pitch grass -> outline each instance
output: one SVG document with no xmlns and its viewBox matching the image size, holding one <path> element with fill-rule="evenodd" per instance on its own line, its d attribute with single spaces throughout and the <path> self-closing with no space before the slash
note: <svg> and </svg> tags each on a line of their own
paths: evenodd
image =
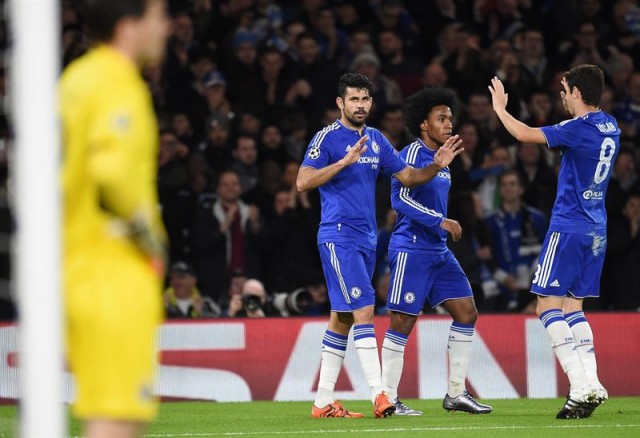
<svg viewBox="0 0 640 438">
<path fill-rule="evenodd" d="M 349 401 L 344 403 L 348 409 L 365 413 L 366 419 L 313 419 L 309 417 L 311 402 L 266 402 L 232 403 L 198 402 L 163 403 L 158 418 L 145 435 L 150 438 L 230 437 L 296 437 L 301 436 L 318 437 L 348 434 L 352 437 L 416 436 L 420 435 L 480 438 L 485 437 L 596 437 L 640 437 L 640 397 L 630 398 L 613 398 L 597 409 L 592 418 L 580 420 L 556 420 L 555 415 L 564 403 L 563 399 L 482 400 L 494 406 L 494 412 L 487 415 L 471 415 L 459 412 L 451 414 L 443 410 L 439 400 L 406 400 L 407 404 L 426 413 L 420 417 L 394 417 L 386 419 L 373 419 L 371 412 L 371 404 L 366 401 Z M 0 437 L 15 437 L 17 411 L 15 406 L 0 406 Z M 80 436 L 80 425 L 75 419 L 71 419 L 69 436 Z"/>
</svg>

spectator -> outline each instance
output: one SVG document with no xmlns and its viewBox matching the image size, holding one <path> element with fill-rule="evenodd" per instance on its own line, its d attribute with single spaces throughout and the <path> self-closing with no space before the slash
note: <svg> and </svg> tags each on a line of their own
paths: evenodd
<svg viewBox="0 0 640 438">
<path fill-rule="evenodd" d="M 170 85 L 190 82 L 191 76 L 191 72 L 189 68 L 189 52 L 198 48 L 198 43 L 194 38 L 193 20 L 187 12 L 179 12 L 173 19 L 173 34 L 169 41 L 168 46 L 167 58 L 165 64 L 165 76 Z"/>
<path fill-rule="evenodd" d="M 358 11 L 355 5 L 350 2 L 341 2 L 337 4 L 336 9 L 338 23 L 338 27 L 342 30 L 350 34 L 352 34 L 362 25 L 362 21 L 359 16 Z"/>
<path fill-rule="evenodd" d="M 459 93 L 462 99 L 466 99 L 471 92 L 479 88 L 484 89 L 491 75 L 488 65 L 474 38 L 473 32 L 467 26 L 460 26 L 455 28 L 455 42 L 452 46 L 447 56 L 442 60 L 442 64 L 446 71 L 449 79 L 449 85 Z"/>
<path fill-rule="evenodd" d="M 283 142 L 283 138 L 280 126 L 277 124 L 267 124 L 262 130 L 258 151 L 258 162 L 263 163 L 267 161 L 272 161 L 278 164 L 281 170 L 283 169 L 285 164 L 289 159 L 288 155 Z"/>
<path fill-rule="evenodd" d="M 238 175 L 240 179 L 241 193 L 246 194 L 255 188 L 258 182 L 259 177 L 258 173 L 257 158 L 258 154 L 256 141 L 253 137 L 243 134 L 236 138 L 235 146 L 232 151 L 233 160 L 230 166 Z"/>
<path fill-rule="evenodd" d="M 383 134 L 389 141 L 393 145 L 395 149 L 399 151 L 407 145 L 411 143 L 413 139 L 409 134 L 406 124 L 405 117 L 401 106 L 388 106 L 382 111 L 382 115 L 380 123 L 380 129 Z"/>
<path fill-rule="evenodd" d="M 541 145 L 530 143 L 523 143 L 518 145 L 516 163 L 515 168 L 519 174 L 524 187 L 523 201 L 529 206 L 542 211 L 548 219 L 555 199 L 557 180 L 554 170 L 547 163 Z"/>
<path fill-rule="evenodd" d="M 203 293 L 215 300 L 220 299 L 224 285 L 232 272 L 241 271 L 253 276 L 258 276 L 260 272 L 258 253 L 262 230 L 260 211 L 253 205 L 247 205 L 241 199 L 240 179 L 236 171 L 226 170 L 219 175 L 217 187 L 217 201 L 207 197 L 200 201 L 195 214 L 193 243 L 196 259 L 196 271 Z"/>
<path fill-rule="evenodd" d="M 343 56 L 340 62 L 340 68 L 343 70 L 347 70 L 357 55 L 364 51 L 368 51 L 372 46 L 372 40 L 370 35 L 366 28 L 356 29 L 350 34 L 347 49 L 343 54 Z"/>
<path fill-rule="evenodd" d="M 255 35 L 245 30 L 240 30 L 233 36 L 233 57 L 228 67 L 225 71 L 229 80 L 228 96 L 231 101 L 243 110 L 248 110 L 252 108 L 255 97 L 261 93 L 260 78 Z"/>
<path fill-rule="evenodd" d="M 284 51 L 288 65 L 299 61 L 298 53 L 296 49 L 297 41 L 298 37 L 308 31 L 304 23 L 300 21 L 292 21 L 286 25 L 285 38 L 285 43 L 286 47 Z"/>
<path fill-rule="evenodd" d="M 218 302 L 219 306 L 222 310 L 222 317 L 229 317 L 229 312 L 234 310 L 231 308 L 240 309 L 242 305 L 242 301 L 241 297 L 244 284 L 248 278 L 242 271 L 233 271 L 228 279 L 225 292 Z"/>
<path fill-rule="evenodd" d="M 448 76 L 446 71 L 443 67 L 441 63 L 436 61 L 433 61 L 424 68 L 422 78 L 422 85 L 426 87 L 433 87 L 437 86 L 446 87 L 448 84 Z"/>
<path fill-rule="evenodd" d="M 458 127 L 458 133 L 464 145 L 464 151 L 458 157 L 458 159 L 454 160 L 449 167 L 452 175 L 452 182 L 451 193 L 471 191 L 475 189 L 480 182 L 479 178 L 472 180 L 469 175 L 475 175 L 484 161 L 485 153 L 483 148 L 479 148 L 479 140 L 477 126 L 471 122 L 462 122 Z"/>
<path fill-rule="evenodd" d="M 195 129 L 197 135 L 201 136 L 204 125 L 204 121 L 209 113 L 209 108 L 205 94 L 205 87 L 204 82 L 208 74 L 216 71 L 216 63 L 212 52 L 205 50 L 192 50 L 189 55 L 189 66 L 191 73 L 191 77 L 186 81 L 175 82 L 169 84 L 166 93 L 166 106 L 175 113 L 182 113 L 186 115 Z"/>
<path fill-rule="evenodd" d="M 185 239 L 185 233 L 188 241 L 194 203 L 194 199 L 189 192 L 189 184 L 188 169 L 184 159 L 188 153 L 188 149 L 185 145 L 181 144 L 174 133 L 168 130 L 162 130 L 160 134 L 160 141 L 157 182 L 158 188 L 158 200 L 161 206 L 162 218 L 170 242 L 169 259 L 175 260 L 188 258 L 189 246 Z"/>
<path fill-rule="evenodd" d="M 520 61 L 523 71 L 527 77 L 528 81 L 537 87 L 541 87 L 549 83 L 551 79 L 551 72 L 548 65 L 548 60 L 545 54 L 545 45 L 544 36 L 541 30 L 534 28 L 527 28 L 522 33 Z"/>
<path fill-rule="evenodd" d="M 157 181 L 160 200 L 162 201 L 164 195 L 179 189 L 184 188 L 187 184 L 187 172 L 185 164 L 183 160 L 189 152 L 187 147 L 179 141 L 175 133 L 169 130 L 162 130 L 160 133 L 160 142 L 158 162 L 158 177 Z"/>
<path fill-rule="evenodd" d="M 315 37 L 309 33 L 302 33 L 296 41 L 296 51 L 299 62 L 295 65 L 294 77 L 299 78 L 288 90 L 285 101 L 289 105 L 299 109 L 307 116 L 314 127 L 319 124 L 324 108 L 335 105 L 334 98 L 335 94 L 334 85 L 338 78 L 338 70 L 337 63 L 326 58 L 321 52 L 320 47 Z"/>
<path fill-rule="evenodd" d="M 526 120 L 527 125 L 536 127 L 547 126 L 553 123 L 554 118 L 553 111 L 553 106 L 548 92 L 541 88 L 536 88 L 530 93 L 527 102 L 527 109 L 528 117 Z"/>
<path fill-rule="evenodd" d="M 285 114 L 286 110 L 285 99 L 292 82 L 287 75 L 285 69 L 285 59 L 281 52 L 274 48 L 267 48 L 260 56 L 261 78 L 261 93 L 255 96 L 251 110 L 258 114 L 262 120 L 266 120 L 272 122 L 276 122 Z"/>
<path fill-rule="evenodd" d="M 170 274 L 170 286 L 164 291 L 164 301 L 167 318 L 172 319 L 208 318 L 213 317 L 217 317 L 221 315 L 221 311 L 219 307 L 211 298 L 202 296 L 196 286 L 197 282 L 194 270 L 186 262 L 177 262 L 171 267 Z"/>
<path fill-rule="evenodd" d="M 372 25 L 371 32 L 372 35 L 379 35 L 385 30 L 390 30 L 396 33 L 402 39 L 403 45 L 409 53 L 420 53 L 420 29 L 405 8 L 402 0 L 382 0 L 379 7 L 376 11 L 375 18 Z"/>
<path fill-rule="evenodd" d="M 282 177 L 282 172 L 278 164 L 273 161 L 266 161 L 259 165 L 259 174 L 258 183 L 254 189 L 242 196 L 246 203 L 254 204 L 258 207 L 266 221 L 270 220 L 273 216 L 273 209 L 274 199 L 276 192 L 281 185 Z"/>
<path fill-rule="evenodd" d="M 627 200 L 631 193 L 640 191 L 640 182 L 635 161 L 633 149 L 627 146 L 621 146 L 617 159 L 613 165 L 612 174 L 609 184 L 605 203 L 608 216 L 611 220 L 617 219 L 621 217 Z"/>
<path fill-rule="evenodd" d="M 447 242 L 470 282 L 478 309 L 490 311 L 494 309 L 485 306 L 485 302 L 490 303 L 499 293 L 497 285 L 491 274 L 493 267 L 493 262 L 491 250 L 491 234 L 487 224 L 481 217 L 482 209 L 478 198 L 472 191 L 462 191 L 453 194 L 449 206 L 449 217 L 458 220 L 463 230 L 462 238 L 455 243 L 451 238 Z"/>
<path fill-rule="evenodd" d="M 202 153 L 205 157 L 209 167 L 216 174 L 220 171 L 228 166 L 232 160 L 231 149 L 229 142 L 230 133 L 229 130 L 229 123 L 226 117 L 215 114 L 208 118 L 206 125 L 206 136 L 205 141 L 198 146 L 198 151 Z"/>
<path fill-rule="evenodd" d="M 621 311 L 640 311 L 640 272 L 638 268 L 640 264 L 640 192 L 634 192 L 627 199 L 623 211 L 622 216 L 618 216 L 608 229 L 608 241 L 606 259 L 606 269 L 602 279 L 603 297 L 611 309 Z"/>
<path fill-rule="evenodd" d="M 485 218 L 496 212 L 499 207 L 501 202 L 501 198 L 498 181 L 498 176 L 513 166 L 508 150 L 503 147 L 495 147 L 490 153 L 486 155 L 482 167 L 471 175 L 471 179 L 477 179 L 479 176 L 481 181 L 477 189 L 477 192 L 482 206 L 483 216 Z"/>
<path fill-rule="evenodd" d="M 198 138 L 194 129 L 191 121 L 185 112 L 175 112 L 171 118 L 170 126 L 180 142 L 186 145 L 191 152 L 196 149 L 198 142 Z"/>
<path fill-rule="evenodd" d="M 260 118 L 252 111 L 248 111 L 241 114 L 237 119 L 237 133 L 240 135 L 244 135 L 249 136 L 255 139 L 255 138 L 259 137 L 262 127 L 262 122 Z"/>
<path fill-rule="evenodd" d="M 203 77 L 202 84 L 204 88 L 204 95 L 207 105 L 207 110 L 209 114 L 218 115 L 230 119 L 234 117 L 234 111 L 232 111 L 232 106 L 227 96 L 227 91 L 226 87 L 227 83 L 221 72 L 213 71 L 208 73 Z"/>
<path fill-rule="evenodd" d="M 565 65 L 569 68 L 582 64 L 592 64 L 597 65 L 606 71 L 605 65 L 605 61 L 610 54 L 607 48 L 598 43 L 598 34 L 596 24 L 591 21 L 583 21 L 578 26 L 574 38 L 574 42 L 566 51 L 563 55 Z"/>
<path fill-rule="evenodd" d="M 523 203 L 524 188 L 518 172 L 514 170 L 510 170 L 501 174 L 498 180 L 501 199 L 500 209 L 486 220 L 492 235 L 492 256 L 497 268 L 493 275 L 500 287 L 501 295 L 497 297 L 496 310 L 510 310 L 523 309 L 535 298 L 529 292 L 531 281 L 546 232 L 546 220 L 541 212 Z"/>
<path fill-rule="evenodd" d="M 622 134 L 623 138 L 634 140 L 640 139 L 640 72 L 632 72 L 629 77 L 626 88 L 625 98 L 615 107 L 614 112 L 622 130 Z"/>
<path fill-rule="evenodd" d="M 470 121 L 476 125 L 478 137 L 478 149 L 483 153 L 487 153 L 491 147 L 492 143 L 495 139 L 496 123 L 495 117 L 493 113 L 489 94 L 486 91 L 476 90 L 469 95 L 466 107 L 466 113 L 463 118 L 463 122 Z"/>
<path fill-rule="evenodd" d="M 319 220 L 308 198 L 308 193 L 297 193 L 295 186 L 289 187 L 281 186 L 275 193 L 273 204 L 274 215 L 266 225 L 264 235 L 266 252 L 264 254 L 264 275 L 265 284 L 270 291 L 291 291 L 297 287 L 301 281 L 298 277 L 300 273 L 308 272 L 320 267 L 315 252 L 308 251 L 315 243 Z"/>
<path fill-rule="evenodd" d="M 386 76 L 380 73 L 380 61 L 373 51 L 363 51 L 355 58 L 350 67 L 350 71 L 362 74 L 368 77 L 373 84 L 373 106 L 372 113 L 380 115 L 388 105 L 400 105 L 402 102 L 402 93 L 397 83 Z"/>
<path fill-rule="evenodd" d="M 420 83 L 422 70 L 424 66 L 423 62 L 416 56 L 405 53 L 402 39 L 393 30 L 384 30 L 378 37 L 378 46 L 382 61 L 381 73 L 393 80 L 400 86 L 402 94 L 406 97 L 420 89 Z"/>
<path fill-rule="evenodd" d="M 632 18 L 632 14 L 637 14 L 637 6 L 632 2 L 624 0 L 617 0 L 613 6 L 613 21 L 614 25 L 611 30 L 610 35 L 610 42 L 625 54 L 629 55 L 634 62 L 634 70 L 640 70 L 640 34 L 631 28 Z"/>
<path fill-rule="evenodd" d="M 318 9 L 312 17 L 312 26 L 322 54 L 329 60 L 336 60 L 341 57 L 343 51 L 346 49 L 348 42 L 347 36 L 343 30 L 336 28 L 336 19 L 332 9 L 326 6 Z"/>
<path fill-rule="evenodd" d="M 241 296 L 233 295 L 228 312 L 228 317 L 263 318 L 268 315 L 270 315 L 267 309 L 267 295 L 263 284 L 259 280 L 251 278 L 245 281 L 243 286 Z"/>
</svg>

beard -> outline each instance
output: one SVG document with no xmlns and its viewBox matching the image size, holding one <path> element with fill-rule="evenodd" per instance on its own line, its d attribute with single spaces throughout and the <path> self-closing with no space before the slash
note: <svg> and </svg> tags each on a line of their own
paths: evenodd
<svg viewBox="0 0 640 438">
<path fill-rule="evenodd" d="M 365 114 L 365 116 L 361 121 L 355 118 L 355 114 L 351 115 L 351 116 L 345 113 L 345 117 L 353 126 L 358 127 L 359 127 L 363 126 L 367 118 L 368 114 Z"/>
</svg>

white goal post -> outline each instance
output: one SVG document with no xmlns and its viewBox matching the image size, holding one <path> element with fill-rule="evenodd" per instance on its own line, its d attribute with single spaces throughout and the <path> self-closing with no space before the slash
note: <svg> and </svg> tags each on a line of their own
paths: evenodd
<svg viewBox="0 0 640 438">
<path fill-rule="evenodd" d="M 60 200 L 59 185 L 60 137 L 57 114 L 57 98 L 56 85 L 60 68 L 60 0 L 11 0 L 9 4 L 9 18 L 11 41 L 9 79 L 11 83 L 11 118 L 15 131 L 14 159 L 12 174 L 15 184 L 16 242 L 14 254 L 14 274 L 19 310 L 20 437 L 66 436 L 66 417 L 62 399 L 63 366 L 62 343 L 62 321 L 60 287 Z"/>
</svg>

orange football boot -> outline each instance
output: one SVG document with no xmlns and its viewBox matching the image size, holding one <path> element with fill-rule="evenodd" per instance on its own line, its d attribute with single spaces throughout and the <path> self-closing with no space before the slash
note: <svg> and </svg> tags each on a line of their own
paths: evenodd
<svg viewBox="0 0 640 438">
<path fill-rule="evenodd" d="M 311 416 L 314 418 L 362 418 L 365 416 L 361 413 L 351 412 L 347 410 L 341 405 L 339 401 L 333 401 L 335 402 L 328 405 L 323 408 L 319 408 L 314 405 L 313 404 Z"/>
<path fill-rule="evenodd" d="M 373 411 L 375 418 L 383 418 L 391 416 L 395 413 L 395 406 L 384 391 L 377 395 L 374 404 Z"/>
</svg>

